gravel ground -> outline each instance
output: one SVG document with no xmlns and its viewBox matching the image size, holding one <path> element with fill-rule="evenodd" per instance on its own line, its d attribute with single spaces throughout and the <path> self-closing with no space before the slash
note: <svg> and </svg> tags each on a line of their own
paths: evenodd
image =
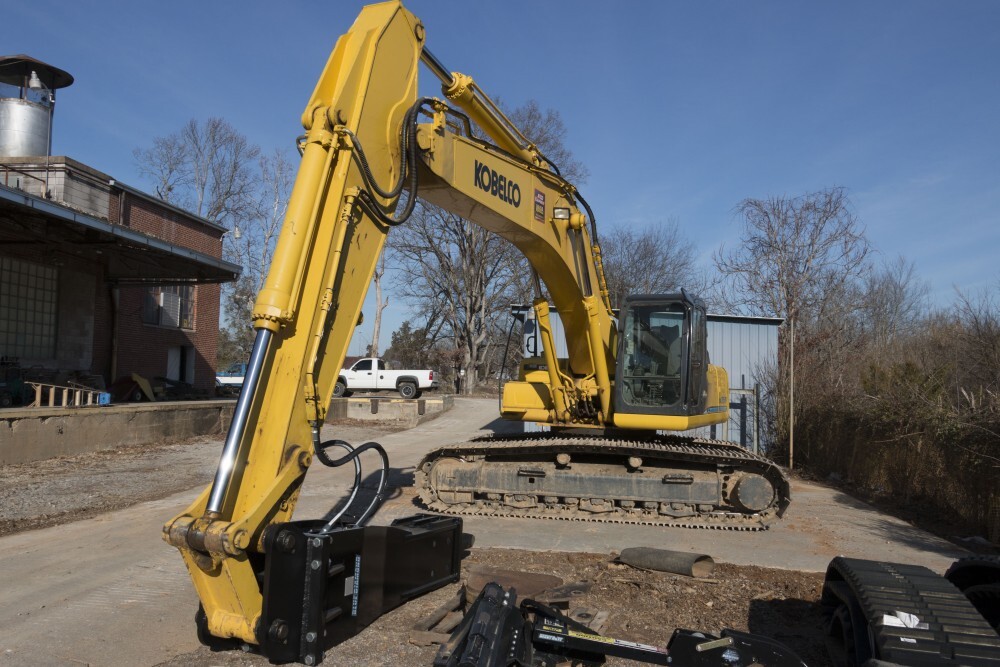
<svg viewBox="0 0 1000 667">
<path fill-rule="evenodd" d="M 42 461 L 0 466 L 0 535 L 8 534 L 76 521 L 150 500 L 161 498 L 210 481 L 220 452 L 219 440 L 201 438 L 166 444 L 133 446 L 68 457 L 59 457 Z"/>
<path fill-rule="evenodd" d="M 0 536 L 13 533 L 76 521 L 209 484 L 217 466 L 223 442 L 219 437 L 204 437 L 153 445 L 139 445 L 21 464 L 0 465 Z M 360 440 L 402 429 L 388 424 L 374 425 L 347 420 L 337 421 L 340 436 L 350 440 Z"/>
<path fill-rule="evenodd" d="M 573 554 L 494 549 L 473 549 L 465 563 L 556 575 L 566 582 L 591 581 L 592 588 L 579 604 L 609 613 L 604 634 L 624 639 L 664 645 L 675 627 L 715 632 L 727 627 L 771 636 L 791 646 L 812 667 L 828 665 L 820 630 L 822 622 L 817 603 L 822 586 L 822 575 L 719 564 L 710 582 L 637 569 L 611 562 L 613 554 Z M 221 447 L 219 438 L 202 438 L 151 446 L 132 447 L 26 464 L 0 466 L 0 535 L 72 522 L 210 483 Z M 413 601 L 379 619 L 373 626 L 327 653 L 326 664 L 365 665 L 430 665 L 437 649 L 409 644 L 409 629 L 455 593 L 458 583 Z M 263 657 L 239 652 L 214 653 L 205 648 L 166 661 L 160 666 L 229 667 L 263 666 L 269 664 Z M 401 430 L 391 425 L 358 424 L 345 421 L 338 423 L 340 435 L 348 440 Z M 632 662 L 612 659 L 608 665 L 628 665 Z"/>
</svg>

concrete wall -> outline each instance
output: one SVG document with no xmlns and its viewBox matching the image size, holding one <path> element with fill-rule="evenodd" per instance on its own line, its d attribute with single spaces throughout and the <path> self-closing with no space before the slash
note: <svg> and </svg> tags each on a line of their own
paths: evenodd
<svg viewBox="0 0 1000 667">
<path fill-rule="evenodd" d="M 0 410 L 0 464 L 22 463 L 60 456 L 80 454 L 124 446 L 149 444 L 196 436 L 223 434 L 228 427 L 235 404 L 235 400 L 184 401 L 131 405 L 79 408 L 41 408 Z"/>
<path fill-rule="evenodd" d="M 89 170 L 83 170 L 81 165 L 74 169 L 65 169 L 50 176 L 50 191 L 61 194 L 60 199 L 72 208 L 83 211 L 105 221 L 109 218 L 109 196 L 113 193 L 107 176 L 98 172 Z"/>
<path fill-rule="evenodd" d="M 374 396 L 366 397 L 334 398 L 331 402 L 327 420 L 344 419 L 378 422 L 395 422 L 405 427 L 410 428 L 431 419 L 452 408 L 454 397 L 450 395 L 439 395 L 415 400 Z"/>
</svg>

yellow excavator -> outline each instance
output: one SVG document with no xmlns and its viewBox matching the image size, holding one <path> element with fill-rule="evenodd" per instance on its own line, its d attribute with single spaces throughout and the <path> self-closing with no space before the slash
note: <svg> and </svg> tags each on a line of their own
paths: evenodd
<svg viewBox="0 0 1000 667">
<path fill-rule="evenodd" d="M 200 639 L 209 645 L 254 648 L 276 661 L 320 662 L 325 648 L 351 636 L 389 608 L 457 578 L 462 548 L 461 517 L 422 513 L 387 526 L 366 526 L 380 501 L 389 469 L 385 452 L 374 442 L 355 448 L 341 441 L 321 442 L 319 432 L 386 235 L 412 215 L 418 198 L 458 215 L 510 241 L 528 258 L 535 284 L 534 312 L 543 340 L 543 356 L 524 360 L 518 379 L 503 386 L 502 416 L 551 426 L 551 433 L 489 439 L 431 451 L 415 474 L 423 503 L 440 513 L 548 517 L 744 529 L 765 527 L 788 503 L 788 482 L 775 465 L 732 444 L 661 434 L 721 423 L 729 417 L 726 371 L 708 362 L 704 303 L 686 293 L 630 296 L 617 314 L 609 302 L 593 214 L 579 192 L 468 76 L 447 70 L 425 47 L 425 25 L 396 1 L 367 6 L 335 47 L 302 116 L 301 163 L 270 269 L 252 313 L 257 334 L 215 478 L 191 506 L 164 526 L 164 540 L 180 550 L 202 603 L 196 618 Z M 301 485 L 314 456 L 327 465 L 354 465 L 357 491 L 361 477 L 358 455 L 371 450 L 382 460 L 379 489 L 368 507 L 349 518 L 342 511 L 323 521 L 291 521 Z M 421 62 L 441 80 L 444 99 L 418 98 L 417 76 Z M 558 359 L 543 284 L 561 316 L 569 357 Z M 473 124 L 490 139 L 478 139 Z"/>
</svg>

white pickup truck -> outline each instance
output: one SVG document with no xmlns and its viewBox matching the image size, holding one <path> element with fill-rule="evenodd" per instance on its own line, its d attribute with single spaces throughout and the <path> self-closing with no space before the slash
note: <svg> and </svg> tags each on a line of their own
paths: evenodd
<svg viewBox="0 0 1000 667">
<path fill-rule="evenodd" d="M 346 397 L 355 391 L 398 391 L 402 398 L 411 399 L 419 397 L 422 391 L 438 389 L 438 383 L 434 378 L 434 370 L 388 370 L 384 361 L 377 358 L 365 358 L 358 361 L 349 369 L 341 369 L 334 391 L 334 397 Z"/>
</svg>

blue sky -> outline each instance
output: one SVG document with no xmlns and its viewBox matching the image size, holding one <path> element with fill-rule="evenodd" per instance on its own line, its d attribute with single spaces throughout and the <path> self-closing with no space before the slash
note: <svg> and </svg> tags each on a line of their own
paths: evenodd
<svg viewBox="0 0 1000 667">
<path fill-rule="evenodd" d="M 509 1 L 501 3 L 414 0 L 406 4 L 426 25 L 429 48 L 450 68 L 473 75 L 488 93 L 514 105 L 532 98 L 560 112 L 568 129 L 567 144 L 591 174 L 582 188 L 601 224 L 657 225 L 674 219 L 707 261 L 721 242 L 735 240 L 739 227 L 732 210 L 742 198 L 800 194 L 830 186 L 845 186 L 873 243 L 888 260 L 904 254 L 930 284 L 935 304 L 950 303 L 955 290 L 997 286 L 1000 224 L 1000 2 L 675 2 Z M 146 187 L 132 163 L 132 149 L 178 129 L 190 118 L 223 117 L 266 150 L 288 146 L 300 132 L 299 116 L 337 37 L 348 28 L 362 5 L 354 2 L 74 2 L 35 0 L 4 7 L 0 52 L 28 54 L 73 73 L 77 82 L 58 96 L 53 152 L 69 155 L 138 187 Z M 407 313 L 403 307 L 392 307 L 383 341 Z M 433 77 L 424 71 L 425 91 L 434 95 Z"/>
</svg>

